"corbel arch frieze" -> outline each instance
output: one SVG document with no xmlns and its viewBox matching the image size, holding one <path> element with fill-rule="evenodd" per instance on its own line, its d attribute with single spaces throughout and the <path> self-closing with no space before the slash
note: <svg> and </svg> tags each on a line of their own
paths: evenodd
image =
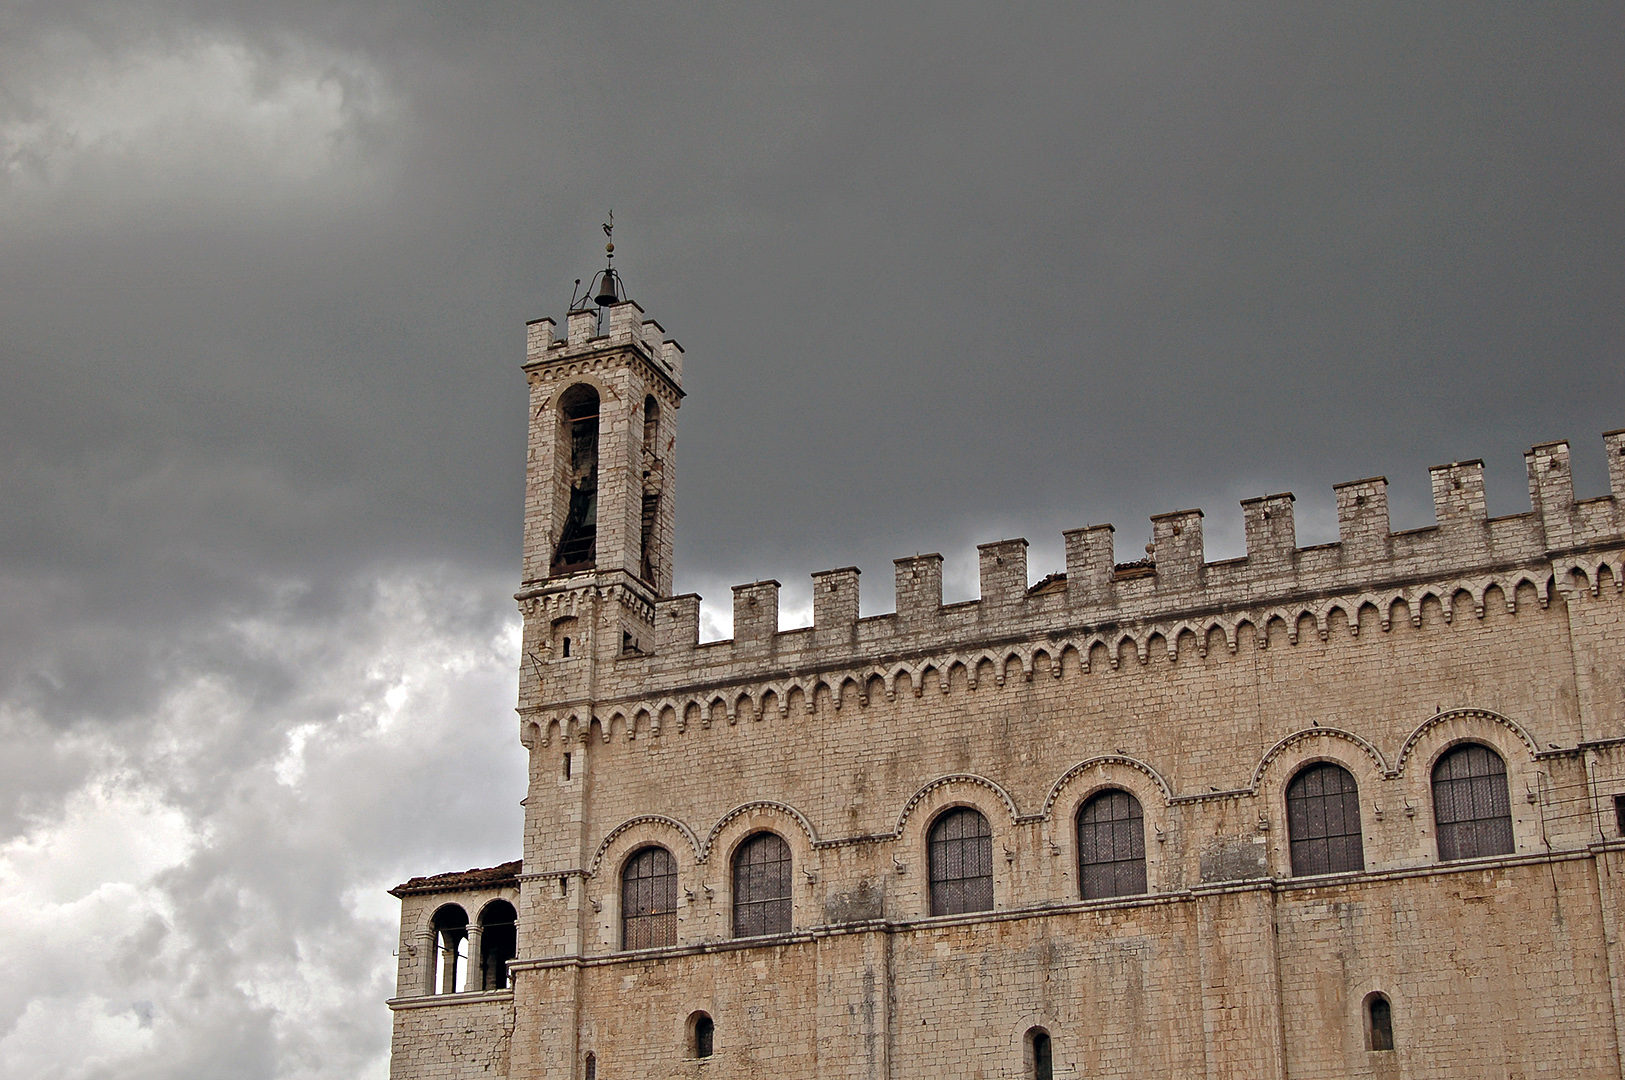
<svg viewBox="0 0 1625 1080">
<path fill-rule="evenodd" d="M 819 688 L 827 691 L 831 709 L 843 708 L 849 683 L 859 704 L 866 707 L 874 681 L 881 681 L 888 701 L 894 701 L 899 680 L 906 675 L 917 698 L 933 680 L 943 694 L 952 693 L 954 668 L 962 668 L 966 689 L 974 691 L 980 685 L 984 661 L 1000 686 L 1012 661 L 1019 662 L 1024 678 L 1031 680 L 1045 658 L 1052 676 L 1062 678 L 1066 651 L 1076 650 L 1079 675 L 1089 675 L 1097 664 L 1092 651 L 1100 645 L 1113 671 L 1118 669 L 1125 643 L 1142 666 L 1149 661 L 1154 638 L 1161 638 L 1171 662 L 1177 659 L 1185 632 L 1192 634 L 1198 655 L 1206 659 L 1213 630 L 1219 630 L 1230 653 L 1238 651 L 1242 628 L 1251 626 L 1256 648 L 1267 649 L 1271 624 L 1279 618 L 1290 644 L 1298 643 L 1301 620 L 1311 618 L 1322 641 L 1329 639 L 1332 613 L 1342 610 L 1351 637 L 1359 637 L 1362 610 L 1372 608 L 1384 632 L 1390 630 L 1396 606 L 1403 603 L 1413 624 L 1421 625 L 1423 601 L 1430 595 L 1439 601 L 1447 622 L 1452 620 L 1455 599 L 1466 592 L 1481 619 L 1489 589 L 1500 589 L 1510 612 L 1516 613 L 1516 589 L 1525 582 L 1535 589 L 1545 607 L 1555 586 L 1553 574 L 1517 570 L 1511 573 L 1368 591 L 1307 604 L 1265 606 L 1191 619 L 1144 623 L 1031 642 L 1025 646 L 949 651 L 884 665 L 858 665 L 812 675 L 792 676 L 640 703 L 655 719 L 670 705 L 682 732 L 689 703 L 697 707 L 703 726 L 709 727 L 713 707 L 719 703 L 732 723 L 747 704 L 759 717 L 769 690 L 782 717 L 789 714 L 792 694 L 800 690 L 806 712 L 816 713 Z M 1555 563 L 1565 575 L 1576 565 L 1585 572 L 1589 587 L 1597 588 L 1604 565 L 1613 572 L 1616 589 L 1625 590 L 1625 553 L 1605 553 L 1601 556 Z M 579 614 L 590 599 L 589 593 L 578 590 L 534 600 L 553 618 Z"/>
</svg>

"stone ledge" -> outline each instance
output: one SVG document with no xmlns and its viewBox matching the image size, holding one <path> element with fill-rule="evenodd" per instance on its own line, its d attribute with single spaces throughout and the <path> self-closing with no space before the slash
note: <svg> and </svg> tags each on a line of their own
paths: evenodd
<svg viewBox="0 0 1625 1080">
<path fill-rule="evenodd" d="M 901 920 L 878 919 L 846 924 L 817 926 L 782 935 L 712 941 L 662 948 L 587 955 L 576 954 L 509 962 L 511 971 L 599 966 L 810 943 L 823 938 L 875 932 L 891 934 L 977 924 L 1024 921 L 1029 919 L 1192 903 L 1205 897 L 1253 892 L 1283 893 L 1325 888 L 1341 888 L 1403 880 L 1592 859 L 1604 851 L 1625 850 L 1625 839 L 1595 843 L 1585 848 L 1521 855 L 1498 856 L 1413 867 L 1289 878 L 1262 877 L 1206 884 L 1176 891 L 1092 900 L 1055 901 L 1013 909 Z"/>
<path fill-rule="evenodd" d="M 513 989 L 509 988 L 503 990 L 446 994 L 423 995 L 388 999 L 385 1004 L 393 1011 L 417 1009 L 434 1007 L 512 1001 L 513 997 Z"/>
</svg>

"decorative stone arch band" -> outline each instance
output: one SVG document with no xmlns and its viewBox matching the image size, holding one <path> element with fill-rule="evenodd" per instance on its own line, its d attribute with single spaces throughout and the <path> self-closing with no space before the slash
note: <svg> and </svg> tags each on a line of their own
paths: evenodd
<svg viewBox="0 0 1625 1080">
<path fill-rule="evenodd" d="M 771 811 L 789 818 L 800 826 L 810 845 L 817 846 L 819 842 L 816 832 L 808 819 L 799 811 L 785 803 L 772 800 L 757 800 L 741 804 L 726 812 L 711 829 L 703 845 L 703 851 L 699 861 L 703 862 L 709 859 L 716 841 L 729 824 L 741 816 L 764 810 Z"/>
<path fill-rule="evenodd" d="M 705 855 L 701 843 L 690 829 L 680 821 L 665 815 L 647 814 L 627 819 L 610 831 L 601 842 L 587 868 L 587 877 L 596 876 L 605 855 L 619 838 L 630 830 L 644 824 L 658 824 L 671 829 L 688 841 L 696 863 L 703 862 Z"/>
<path fill-rule="evenodd" d="M 951 774 L 933 780 L 922 787 L 907 801 L 900 814 L 892 834 L 893 839 L 901 838 L 904 834 L 910 816 L 917 807 L 937 791 L 954 784 L 965 784 L 983 787 L 992 792 L 1002 801 L 1008 812 L 1012 824 L 1024 822 L 1011 795 L 1002 786 L 987 778 L 972 774 Z"/>
<path fill-rule="evenodd" d="M 1398 776 L 1398 769 L 1390 767 L 1378 748 L 1372 743 L 1358 735 L 1339 728 L 1318 726 L 1296 731 L 1281 739 L 1262 756 L 1252 775 L 1249 785 L 1249 792 L 1257 793 L 1269 766 L 1284 753 L 1303 742 L 1322 737 L 1346 741 L 1365 753 L 1372 763 L 1380 777 L 1391 778 Z"/>
<path fill-rule="evenodd" d="M 1066 771 L 1050 788 L 1040 813 L 1036 817 L 1037 821 L 1047 819 L 1051 816 L 1054 806 L 1066 788 L 1078 777 L 1091 770 L 1112 766 L 1126 767 L 1144 775 L 1154 783 L 1166 802 L 1171 803 L 1174 797 L 1170 787 L 1162 776 L 1153 768 L 1143 761 L 1126 755 L 1110 754 L 1095 756 L 1078 763 Z"/>
<path fill-rule="evenodd" d="M 1416 728 L 1403 745 L 1397 759 L 1394 775 L 1402 773 L 1414 748 L 1433 728 L 1450 721 L 1460 719 L 1481 719 L 1500 725 L 1515 735 L 1527 749 L 1532 760 L 1539 754 L 1538 744 L 1522 726 L 1510 718 L 1490 710 L 1474 708 L 1461 708 L 1435 713 Z"/>
</svg>

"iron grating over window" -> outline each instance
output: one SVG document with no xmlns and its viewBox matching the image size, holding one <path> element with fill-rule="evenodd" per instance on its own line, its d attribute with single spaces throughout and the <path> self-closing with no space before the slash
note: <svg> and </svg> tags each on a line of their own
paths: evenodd
<svg viewBox="0 0 1625 1080">
<path fill-rule="evenodd" d="M 990 827 L 985 817 L 974 809 L 960 808 L 944 813 L 931 827 L 928 846 L 928 856 L 932 915 L 941 915 L 993 910 L 992 848 Z"/>
<path fill-rule="evenodd" d="M 1502 758 L 1487 746 L 1470 742 L 1454 748 L 1439 759 L 1433 770 L 1432 786 L 1439 858 L 1446 861 L 1513 853 L 1514 845 L 1506 769 Z"/>
<path fill-rule="evenodd" d="M 1085 900 L 1146 893 L 1147 885 L 1143 814 L 1138 800 L 1126 790 L 1106 790 L 1092 797 L 1081 810 L 1077 821 L 1081 895 Z"/>
<path fill-rule="evenodd" d="M 735 853 L 733 869 L 733 931 L 735 938 L 789 933 L 791 928 L 792 902 L 791 854 L 787 842 L 773 832 L 763 832 L 748 838 Z"/>
<path fill-rule="evenodd" d="M 623 949 L 640 949 L 670 946 L 676 943 L 677 878 L 674 859 L 667 849 L 648 846 L 634 854 L 623 871 L 622 888 L 622 909 Z"/>
<path fill-rule="evenodd" d="M 1345 769 L 1335 764 L 1321 763 L 1302 769 L 1289 783 L 1286 794 L 1288 832 L 1290 841 L 1291 872 L 1295 877 L 1364 870 L 1364 864 L 1358 789 L 1354 777 Z"/>
</svg>

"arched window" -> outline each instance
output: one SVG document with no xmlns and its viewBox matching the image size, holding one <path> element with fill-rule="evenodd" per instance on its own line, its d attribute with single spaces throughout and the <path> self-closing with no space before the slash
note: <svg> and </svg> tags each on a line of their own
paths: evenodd
<svg viewBox="0 0 1625 1080">
<path fill-rule="evenodd" d="M 650 483 L 646 480 L 642 496 L 640 540 L 640 575 L 642 579 L 652 584 L 656 575 L 655 554 L 655 534 L 659 516 L 661 492 L 658 482 Z M 643 451 L 647 457 L 656 457 L 659 451 L 658 439 L 660 408 L 655 398 L 651 395 L 646 397 L 644 407 Z M 646 470 L 645 477 L 650 475 Z"/>
<path fill-rule="evenodd" d="M 692 1014 L 689 1021 L 690 1055 L 697 1059 L 710 1058 L 714 1053 L 714 1022 L 707 1013 L 701 1011 Z"/>
<path fill-rule="evenodd" d="M 1027 1032 L 1025 1043 L 1026 1047 L 1027 1066 L 1024 1076 L 1031 1080 L 1053 1080 L 1052 1048 L 1050 1035 L 1043 1028 L 1035 1027 Z"/>
<path fill-rule="evenodd" d="M 751 836 L 738 847 L 733 860 L 733 931 L 735 938 L 788 933 L 791 928 L 792 900 L 791 856 L 788 844 L 775 833 L 763 832 Z"/>
<path fill-rule="evenodd" d="M 1439 759 L 1433 770 L 1432 787 L 1439 857 L 1446 861 L 1513 853 L 1514 843 L 1506 770 L 1503 759 L 1486 745 L 1467 743 L 1453 748 Z"/>
<path fill-rule="evenodd" d="M 590 1051 L 585 1054 L 584 1063 L 584 1080 L 597 1080 L 596 1056 L 594 1052 Z"/>
<path fill-rule="evenodd" d="M 933 823 L 929 834 L 928 857 L 932 915 L 941 915 L 992 910 L 993 904 L 992 849 L 990 826 L 985 817 L 976 810 L 962 807 L 948 811 Z"/>
<path fill-rule="evenodd" d="M 1303 876 L 1364 870 L 1364 863 L 1358 790 L 1355 778 L 1345 769 L 1332 763 L 1317 763 L 1304 768 L 1293 777 L 1286 790 L 1287 820 L 1292 875 Z"/>
<path fill-rule="evenodd" d="M 657 444 L 660 413 L 660 408 L 657 400 L 652 394 L 645 397 L 644 408 L 643 449 L 646 454 L 657 455 L 659 448 Z"/>
<path fill-rule="evenodd" d="M 479 971 L 481 975 L 479 989 L 498 990 L 508 988 L 508 962 L 517 956 L 516 915 L 514 907 L 505 900 L 493 900 L 480 911 L 479 922 L 481 930 Z"/>
<path fill-rule="evenodd" d="M 626 862 L 622 879 L 622 911 L 623 949 L 639 949 L 669 946 L 676 944 L 677 879 L 675 862 L 670 852 L 663 848 L 651 846 L 639 850 Z"/>
<path fill-rule="evenodd" d="M 596 505 L 598 470 L 599 400 L 598 392 L 590 385 L 576 384 L 560 396 L 561 427 L 560 432 L 563 477 L 566 481 L 567 501 L 555 506 L 555 515 L 562 513 L 563 523 L 551 570 L 553 574 L 569 573 L 592 567 L 596 557 Z"/>
<path fill-rule="evenodd" d="M 1077 823 L 1081 895 L 1085 899 L 1141 894 L 1147 890 L 1143 814 L 1138 800 L 1127 791 L 1113 789 L 1100 792 L 1088 800 L 1079 813 Z"/>
<path fill-rule="evenodd" d="M 1368 996 L 1366 1004 L 1367 1049 L 1371 1051 L 1392 1051 L 1394 1046 L 1391 1003 L 1386 996 L 1379 992 Z"/>
<path fill-rule="evenodd" d="M 449 904 L 437 910 L 430 921 L 434 932 L 434 967 L 430 974 L 430 992 L 440 994 L 455 993 L 465 988 L 467 979 L 467 936 L 468 918 L 463 908 L 455 904 Z"/>
</svg>

